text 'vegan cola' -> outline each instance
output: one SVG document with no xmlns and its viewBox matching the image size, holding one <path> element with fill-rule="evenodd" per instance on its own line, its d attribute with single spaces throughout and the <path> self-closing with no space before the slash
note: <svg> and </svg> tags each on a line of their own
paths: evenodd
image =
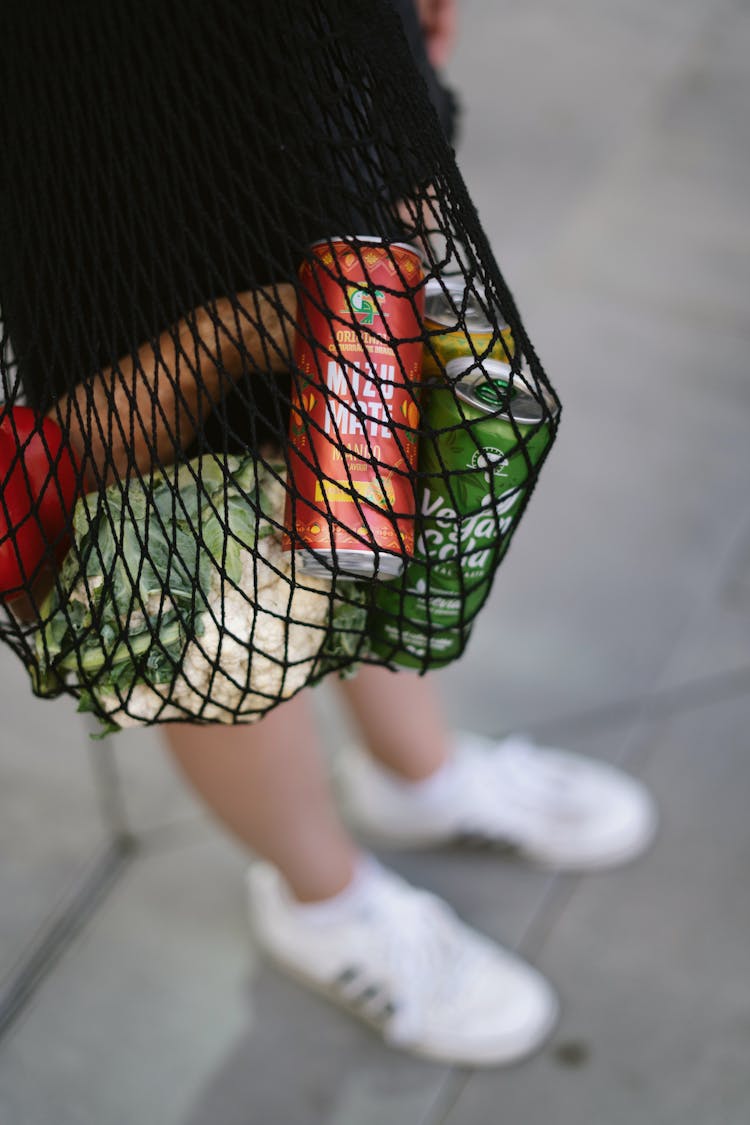
<svg viewBox="0 0 750 1125">
<path fill-rule="evenodd" d="M 425 385 L 424 417 L 419 462 L 419 499 L 416 517 L 417 541 L 401 582 L 377 589 L 369 624 L 372 653 L 391 664 L 422 669 L 439 667 L 457 658 L 463 651 L 475 619 L 489 593 L 495 571 L 509 545 L 519 517 L 553 437 L 556 414 L 555 404 L 540 393 L 532 393 L 532 384 L 497 360 L 485 360 L 480 367 L 470 356 L 448 362 L 445 379 Z"/>
</svg>

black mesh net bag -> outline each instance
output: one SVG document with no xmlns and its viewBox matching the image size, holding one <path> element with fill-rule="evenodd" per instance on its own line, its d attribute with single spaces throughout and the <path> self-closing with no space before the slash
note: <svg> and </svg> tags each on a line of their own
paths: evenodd
<svg viewBox="0 0 750 1125">
<path fill-rule="evenodd" d="M 0 636 L 28 666 L 37 695 L 73 694 L 110 728 L 162 721 L 247 722 L 330 672 L 346 673 L 364 661 L 425 671 L 461 655 L 554 437 L 560 410 L 488 246 L 448 144 L 452 103 L 427 66 L 411 5 L 357 0 L 299 4 L 284 0 L 136 0 L 27 1 L 4 9 L 0 105 L 0 306 L 3 324 L 0 357 Z"/>
</svg>

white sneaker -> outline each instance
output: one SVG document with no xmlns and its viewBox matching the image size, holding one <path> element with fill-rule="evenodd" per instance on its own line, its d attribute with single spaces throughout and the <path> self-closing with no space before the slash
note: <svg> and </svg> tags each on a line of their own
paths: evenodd
<svg viewBox="0 0 750 1125">
<path fill-rule="evenodd" d="M 302 905 L 292 898 L 278 870 L 261 862 L 250 867 L 248 879 L 251 920 L 261 948 L 285 970 L 331 998 L 380 1031 L 387 1043 L 435 1060 L 462 1065 L 485 1066 L 507 1064 L 528 1055 L 546 1039 L 556 1020 L 558 1001 L 544 978 L 524 962 L 464 924 L 440 898 L 415 888 L 369 859 L 356 877 L 356 887 L 326 904 Z"/>
<path fill-rule="evenodd" d="M 341 755 L 338 765 L 339 781 L 347 813 L 355 826 L 375 841 L 405 847 L 425 847 L 457 841 L 510 849 L 540 864 L 570 870 L 594 870 L 626 863 L 644 851 L 654 837 L 657 820 L 654 802 L 645 787 L 635 779 L 608 764 L 563 751 L 538 747 L 519 735 L 499 742 L 473 735 L 458 735 L 455 753 L 446 767 L 433 777 L 417 784 L 404 781 L 356 747 Z"/>
</svg>

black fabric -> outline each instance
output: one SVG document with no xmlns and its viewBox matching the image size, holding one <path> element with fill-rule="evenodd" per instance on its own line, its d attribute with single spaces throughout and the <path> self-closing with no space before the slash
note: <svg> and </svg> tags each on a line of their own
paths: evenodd
<svg viewBox="0 0 750 1125">
<path fill-rule="evenodd" d="M 301 249 L 332 232 L 395 230 L 371 192 L 358 192 L 360 176 L 352 170 L 363 148 L 353 111 L 342 113 L 336 103 L 343 77 L 329 61 L 320 68 L 315 60 L 335 51 L 341 32 L 324 5 L 310 5 L 302 20 L 296 3 L 254 2 L 251 8 L 226 2 L 103 4 L 79 0 L 69 5 L 34 3 L 16 6 L 6 26 L 7 41 L 37 45 L 44 65 L 9 69 L 6 108 L 8 124 L 3 254 L 13 271 L 13 285 L 3 295 L 3 309 L 21 366 L 24 389 L 34 405 L 45 410 L 53 394 L 128 351 L 207 299 L 294 275 Z M 401 0 L 398 9 L 408 28 L 410 46 L 446 129 L 452 130 L 451 100 L 427 63 L 411 3 Z M 333 169 L 332 133 L 345 151 L 347 166 Z M 375 51 L 378 23 L 371 20 L 373 40 L 360 36 L 359 50 Z M 382 170 L 384 185 L 401 176 L 393 148 L 393 167 Z M 366 115 L 365 95 L 354 102 L 358 114 Z M 368 145 L 368 175 L 377 159 Z M 319 194 L 313 206 L 307 201 L 313 185 Z"/>
<path fill-rule="evenodd" d="M 495 309 L 489 315 L 507 320 L 538 395 L 551 393 L 456 168 L 450 146 L 456 120 L 455 100 L 428 65 L 410 0 L 333 0 L 303 5 L 287 0 L 163 0 L 71 1 L 31 0 L 4 6 L 0 110 L 3 160 L 0 164 L 0 307 L 3 319 L 2 396 L 9 405 L 25 399 L 41 415 L 66 393 L 108 371 L 195 310 L 246 291 L 293 281 L 311 243 L 336 235 L 359 234 L 422 244 L 429 276 L 453 273 L 482 288 Z M 212 412 L 198 417 L 195 438 L 186 449 L 175 439 L 174 460 L 185 461 L 201 454 L 285 449 L 291 392 L 299 373 L 281 374 L 246 354 L 244 374 L 224 389 Z M 34 670 L 39 663 L 37 624 L 8 611 L 0 633 Z M 79 676 L 61 677 L 58 689 L 81 694 Z M 364 636 L 356 656 L 371 659 Z M 140 419 L 130 416 L 123 424 L 132 433 Z M 124 478 L 117 482 L 124 497 L 130 486 Z"/>
</svg>

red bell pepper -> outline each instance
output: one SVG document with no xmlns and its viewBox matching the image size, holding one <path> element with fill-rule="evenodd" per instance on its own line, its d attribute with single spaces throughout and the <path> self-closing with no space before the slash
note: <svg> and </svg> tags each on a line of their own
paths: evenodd
<svg viewBox="0 0 750 1125">
<path fill-rule="evenodd" d="M 0 599 L 11 602 L 27 593 L 46 569 L 51 570 L 62 561 L 69 547 L 69 518 L 78 496 L 80 475 L 72 454 L 65 442 L 62 430 L 51 418 L 40 419 L 29 407 L 13 406 L 0 409 Z"/>
</svg>

